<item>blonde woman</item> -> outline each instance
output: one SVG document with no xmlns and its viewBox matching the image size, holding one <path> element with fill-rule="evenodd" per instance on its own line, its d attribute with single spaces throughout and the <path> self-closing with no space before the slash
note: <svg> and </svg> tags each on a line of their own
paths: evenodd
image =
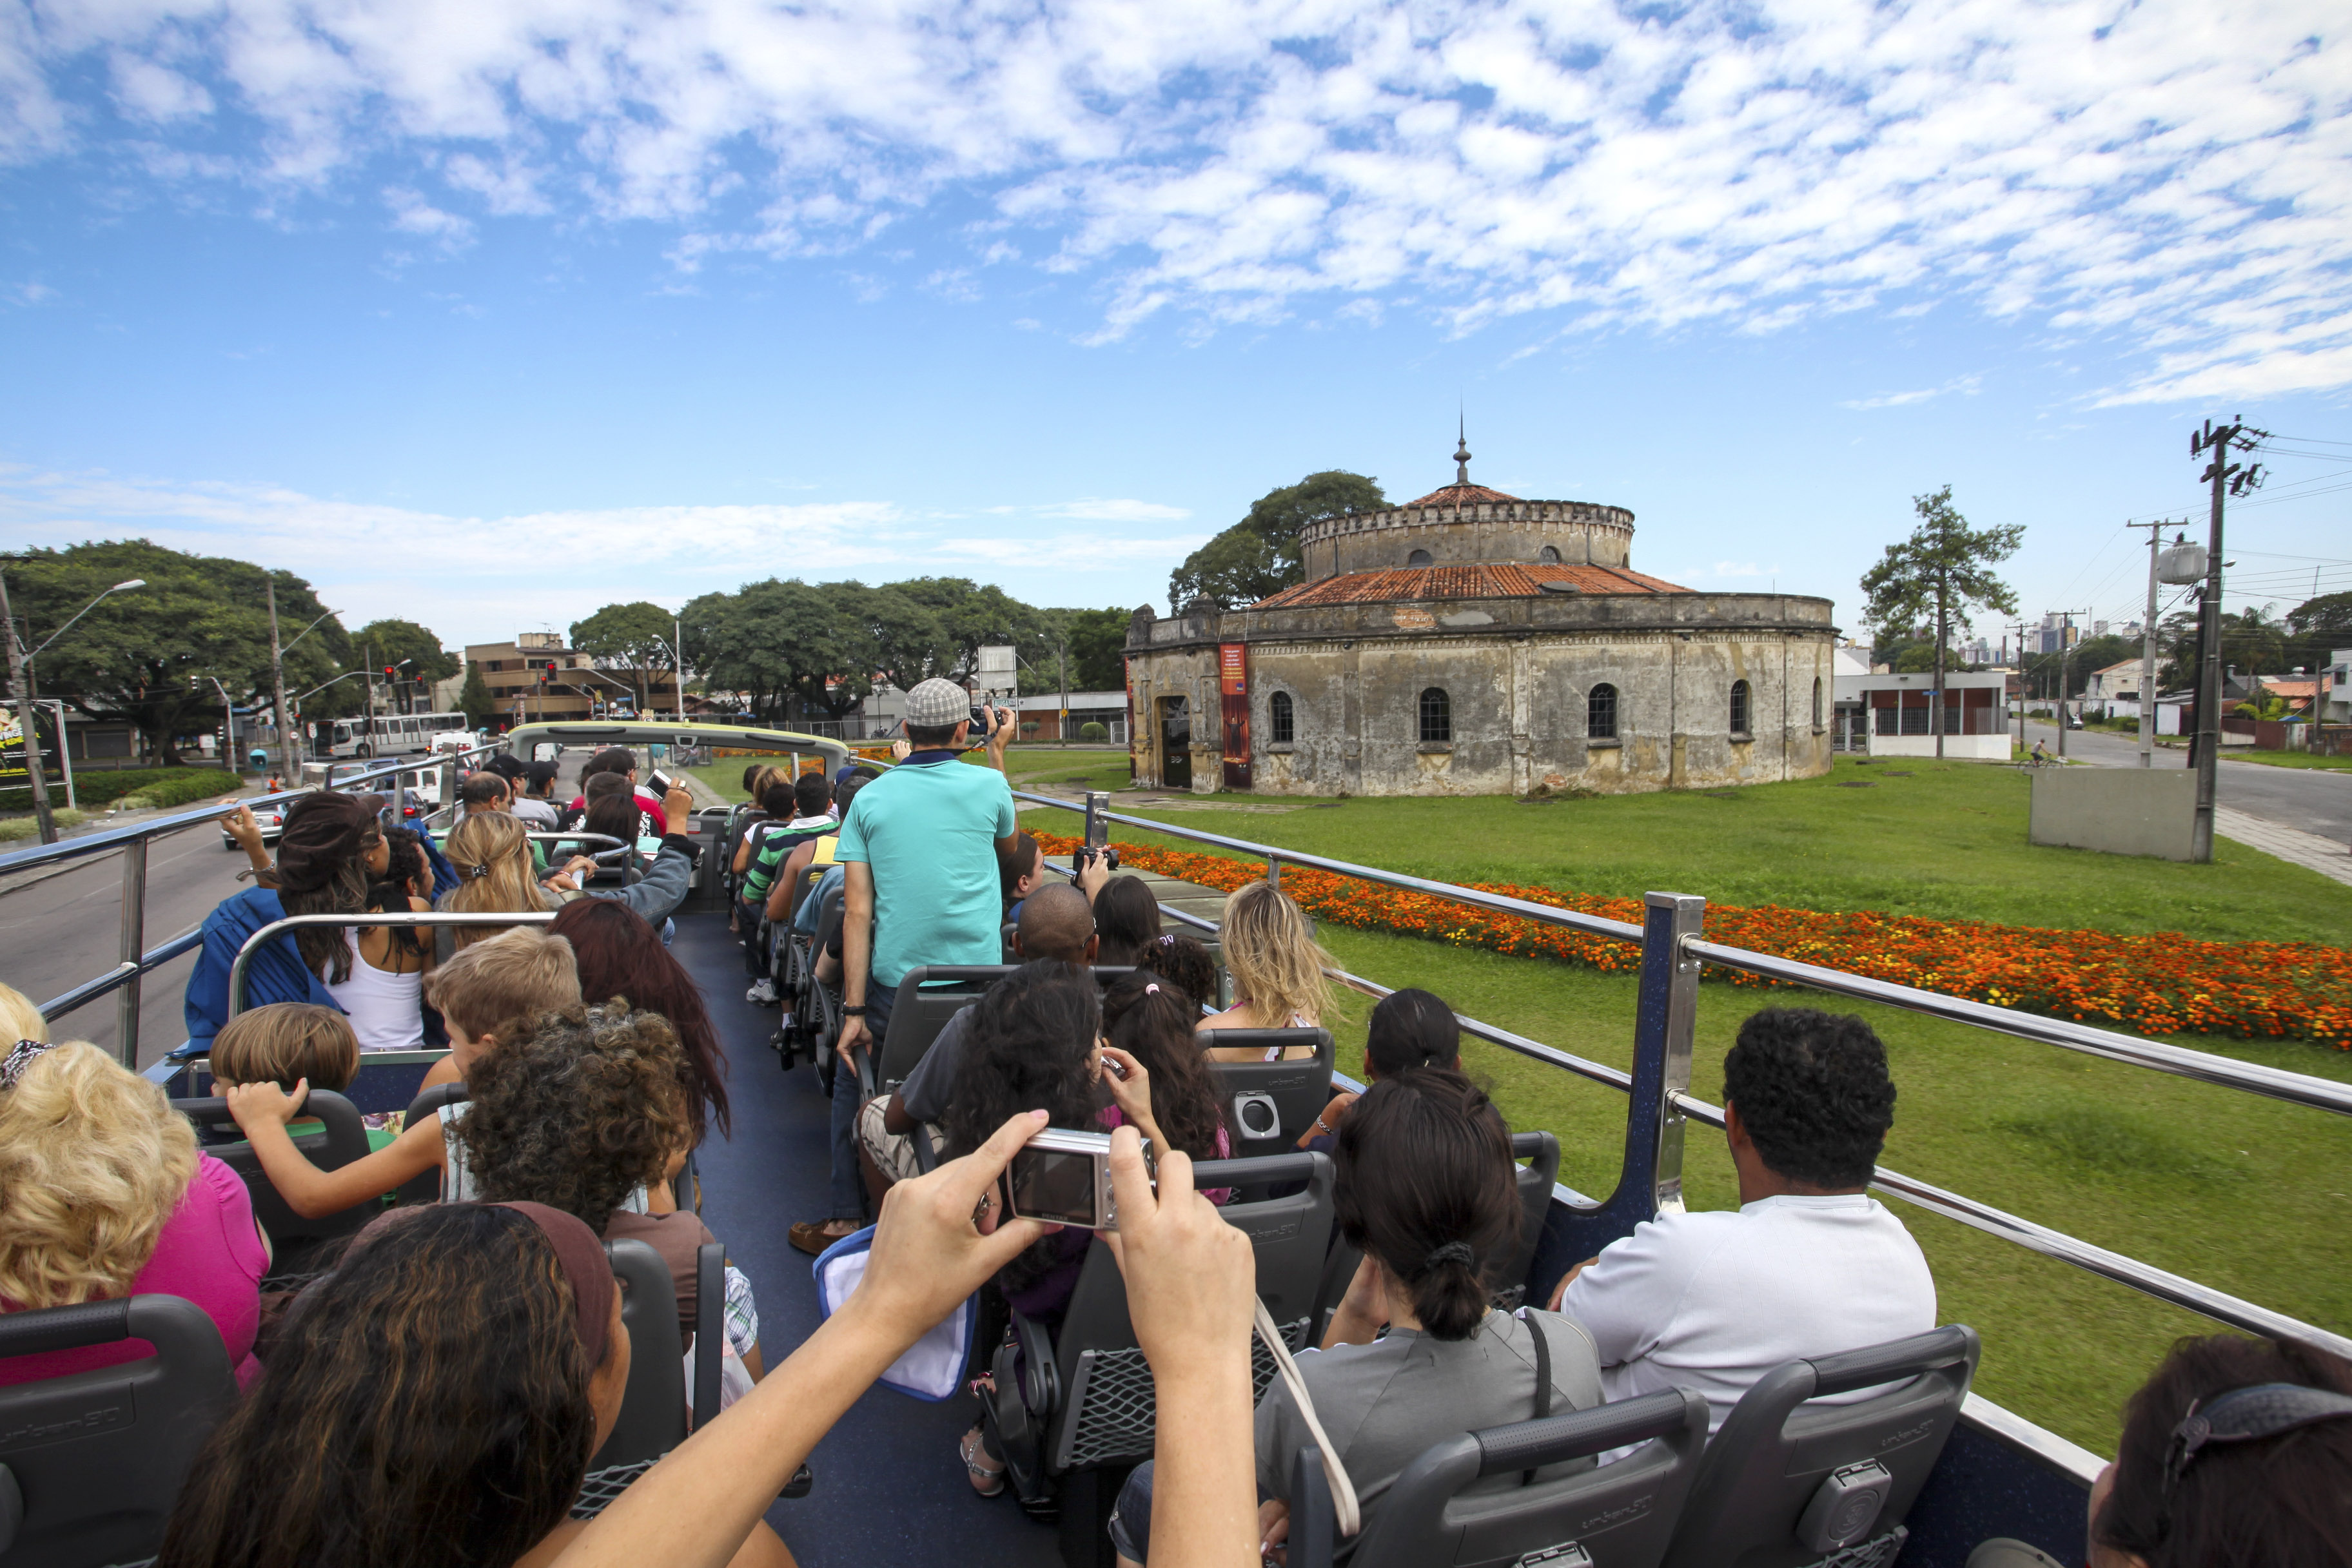
<svg viewBox="0 0 2352 1568">
<path fill-rule="evenodd" d="M 1330 989 L 1323 970 L 1337 962 L 1316 942 L 1306 917 L 1285 893 L 1261 879 L 1232 891 L 1223 907 L 1219 934 L 1225 964 L 1237 998 L 1229 1009 L 1202 1020 L 1200 1027 L 1206 1030 L 1318 1027 L 1330 1005 Z M 1308 1047 L 1292 1047 L 1286 1054 L 1281 1047 L 1211 1048 L 1211 1059 L 1232 1061 L 1272 1060 L 1285 1054 L 1304 1057 L 1313 1054 Z"/>
<path fill-rule="evenodd" d="M 251 1353 L 258 1319 L 258 1282 L 268 1268 L 269 1252 L 242 1181 L 222 1163 L 198 1152 L 191 1125 L 170 1109 L 163 1092 L 87 1042 L 45 1047 L 25 1041 L 0 1060 L 0 1312 L 155 1293 L 183 1296 L 213 1317 L 242 1384 L 258 1373 Z M 118 1364 L 148 1353 L 141 1342 L 129 1341 L 0 1360 L 0 1386 Z"/>
<path fill-rule="evenodd" d="M 443 848 L 458 879 L 457 885 L 440 898 L 439 910 L 455 913 L 516 913 L 551 910 L 562 906 L 563 893 L 576 893 L 577 886 L 567 870 L 542 886 L 534 874 L 526 826 L 518 819 L 503 813 L 483 813 L 467 816 L 451 833 Z M 459 950 L 515 928 L 482 926 L 456 929 L 453 946 Z"/>
<path fill-rule="evenodd" d="M 0 982 L 0 1031 L 5 1031 L 5 1039 L 0 1039 L 0 1048 L 23 1041 L 45 1045 L 48 1040 L 47 1024 L 34 1003 L 14 988 Z M 6 1054 L 5 1048 L 0 1049 L 0 1058 Z"/>
</svg>

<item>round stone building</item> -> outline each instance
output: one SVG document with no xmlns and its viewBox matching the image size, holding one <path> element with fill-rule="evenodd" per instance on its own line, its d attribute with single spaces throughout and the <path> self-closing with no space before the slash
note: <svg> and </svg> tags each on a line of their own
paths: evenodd
<svg viewBox="0 0 2352 1568">
<path fill-rule="evenodd" d="M 1135 611 L 1125 650 L 1136 778 L 1162 788 L 1307 795 L 1467 795 L 1584 789 L 1605 793 L 1733 785 L 1822 774 L 1831 768 L 1832 602 L 1778 593 L 1696 593 L 1631 569 L 1633 514 L 1621 508 L 1563 500 L 1525 500 L 1469 482 L 1466 443 L 1456 449 L 1457 482 L 1402 506 L 1314 522 L 1300 536 L 1306 581 L 1248 607 L 1223 612 L 1202 606 L 1162 619 L 1147 605 Z"/>
</svg>

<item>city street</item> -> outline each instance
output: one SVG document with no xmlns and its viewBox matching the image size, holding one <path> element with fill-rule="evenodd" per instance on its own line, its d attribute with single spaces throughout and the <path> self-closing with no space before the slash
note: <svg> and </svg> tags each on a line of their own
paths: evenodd
<svg viewBox="0 0 2352 1568">
<path fill-rule="evenodd" d="M 2225 752 L 2216 776 L 2219 804 L 2287 826 L 2343 842 L 2352 842 L 2352 772 L 2283 767 L 2231 760 Z M 2138 749 L 2137 740 L 2087 730 L 2066 733 L 2069 760 L 2098 766 L 2137 766 Z M 2054 754 L 2060 738 L 2053 723 L 2034 719 L 2026 724 L 2026 744 L 2039 738 Z M 2154 752 L 2153 766 L 2176 769 L 2187 766 L 2187 751 L 2158 746 Z"/>
</svg>

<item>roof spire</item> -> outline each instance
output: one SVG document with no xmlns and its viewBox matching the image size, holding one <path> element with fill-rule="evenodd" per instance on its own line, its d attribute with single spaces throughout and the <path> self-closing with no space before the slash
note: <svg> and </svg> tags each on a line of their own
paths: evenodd
<svg viewBox="0 0 2352 1568">
<path fill-rule="evenodd" d="M 1466 421 L 1458 416 L 1458 431 L 1457 448 L 1454 457 L 1457 466 L 1456 485 L 1467 486 L 1470 482 L 1467 472 L 1467 465 L 1472 456 L 1466 446 Z"/>
</svg>

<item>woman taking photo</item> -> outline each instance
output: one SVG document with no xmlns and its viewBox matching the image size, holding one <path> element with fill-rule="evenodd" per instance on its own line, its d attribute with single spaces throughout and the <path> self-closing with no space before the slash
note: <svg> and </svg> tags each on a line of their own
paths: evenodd
<svg viewBox="0 0 2352 1568">
<path fill-rule="evenodd" d="M 1316 942 L 1306 917 L 1286 895 L 1261 879 L 1234 889 L 1224 902 L 1220 931 L 1221 950 L 1237 997 L 1230 1008 L 1202 1021 L 1205 1030 L 1320 1027 L 1330 1005 L 1330 990 L 1324 970 L 1337 962 Z M 1311 1056 L 1311 1047 L 1211 1048 L 1213 1059 L 1230 1061 L 1272 1060 L 1287 1056 Z"/>
<path fill-rule="evenodd" d="M 336 1270 L 305 1289 L 277 1331 L 268 1369 L 194 1461 L 167 1531 L 158 1568 L 265 1568 L 332 1563 L 345 1568 L 541 1568 L 587 1526 L 568 1517 L 593 1453 L 617 1423 L 628 1379 L 631 1347 L 611 1266 L 593 1233 L 578 1219 L 538 1204 L 466 1204 L 394 1210 L 360 1234 Z M 791 1564 L 791 1555 L 763 1522 L 733 1555 L 735 1568 Z"/>
</svg>

